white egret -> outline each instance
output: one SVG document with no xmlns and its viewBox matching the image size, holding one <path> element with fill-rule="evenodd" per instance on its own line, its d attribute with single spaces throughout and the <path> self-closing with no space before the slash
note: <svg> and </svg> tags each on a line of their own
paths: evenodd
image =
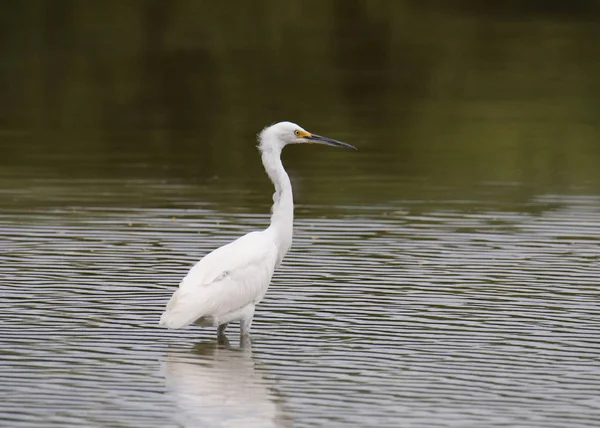
<svg viewBox="0 0 600 428">
<path fill-rule="evenodd" d="M 274 186 L 272 213 L 269 227 L 262 231 L 251 232 L 226 245 L 219 248 L 206 255 L 188 272 L 171 298 L 159 324 L 171 329 L 178 329 L 193 323 L 204 326 L 217 326 L 218 338 L 223 338 L 228 323 L 240 320 L 240 333 L 242 338 L 248 337 L 256 305 L 262 300 L 266 293 L 274 271 L 280 264 L 291 246 L 293 229 L 293 202 L 292 189 L 289 177 L 282 165 L 281 156 L 282 149 L 288 144 L 305 143 L 319 143 L 333 146 L 356 149 L 351 145 L 310 133 L 292 122 L 281 122 L 264 129 L 258 136 L 259 144 L 263 165 Z"/>
</svg>

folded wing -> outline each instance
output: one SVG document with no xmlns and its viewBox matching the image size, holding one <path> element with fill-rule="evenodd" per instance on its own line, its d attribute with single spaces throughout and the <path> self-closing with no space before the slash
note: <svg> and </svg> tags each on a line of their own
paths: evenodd
<svg viewBox="0 0 600 428">
<path fill-rule="evenodd" d="M 220 248 L 207 255 L 193 267 L 182 281 L 167 305 L 167 309 L 161 317 L 160 324 L 172 328 L 180 328 L 192 323 L 200 318 L 207 317 L 219 319 L 252 303 L 256 304 L 264 297 L 277 262 L 277 246 L 266 232 L 252 232 L 227 245 Z"/>
</svg>

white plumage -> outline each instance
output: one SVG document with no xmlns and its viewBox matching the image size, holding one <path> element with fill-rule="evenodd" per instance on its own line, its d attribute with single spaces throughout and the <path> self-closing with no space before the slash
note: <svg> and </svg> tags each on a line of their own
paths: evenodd
<svg viewBox="0 0 600 428">
<path fill-rule="evenodd" d="M 334 140 L 309 133 L 297 125 L 289 122 L 280 122 L 263 130 L 259 135 L 259 146 L 264 167 L 275 188 L 270 226 L 263 231 L 249 233 L 230 243 L 213 251 L 200 260 L 186 275 L 168 303 L 166 310 L 161 317 L 160 324 L 172 329 L 182 328 L 192 323 L 217 326 L 219 336 L 223 335 L 228 322 L 240 321 L 241 335 L 248 335 L 251 325 L 255 307 L 262 299 L 266 293 L 274 271 L 278 267 L 291 245 L 293 224 L 293 198 L 290 180 L 282 165 L 280 156 L 284 145 L 295 143 L 320 143 L 341 147 L 354 148 L 353 146 Z"/>
</svg>

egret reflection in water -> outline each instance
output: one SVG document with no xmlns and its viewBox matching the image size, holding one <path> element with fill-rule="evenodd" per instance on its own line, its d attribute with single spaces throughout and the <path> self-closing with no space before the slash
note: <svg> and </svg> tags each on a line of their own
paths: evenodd
<svg viewBox="0 0 600 428">
<path fill-rule="evenodd" d="M 276 428 L 292 426 L 290 421 L 272 383 L 256 366 L 250 345 L 245 345 L 239 348 L 233 348 L 228 345 L 209 343 L 199 343 L 192 349 L 169 349 L 166 355 L 163 368 L 168 394 L 175 403 L 178 423 L 185 427 L 219 427 Z"/>
</svg>

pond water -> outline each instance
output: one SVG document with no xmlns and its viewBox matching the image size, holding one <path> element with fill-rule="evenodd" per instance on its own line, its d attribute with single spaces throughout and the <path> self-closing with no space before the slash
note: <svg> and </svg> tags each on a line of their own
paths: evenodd
<svg viewBox="0 0 600 428">
<path fill-rule="evenodd" d="M 120 426 L 193 427 L 600 427 L 600 158 L 598 30 L 593 7 L 514 10 L 515 5 L 489 10 L 472 2 L 441 3 L 433 12 L 401 1 L 388 6 L 348 1 L 306 10 L 300 2 L 265 2 L 222 30 L 223 9 L 197 10 L 199 3 L 182 1 L 175 6 L 125 6 L 116 1 L 90 10 L 64 1 L 54 8 L 0 6 L 7 43 L 3 45 L 0 75 L 12 85 L 4 89 L 0 120 L 0 425 L 10 427 Z M 358 152 L 311 146 L 286 148 L 283 161 L 292 179 L 296 203 L 295 242 L 255 315 L 251 344 L 239 344 L 237 325 L 228 329 L 229 345 L 217 345 L 215 329 L 195 327 L 170 332 L 156 325 L 167 301 L 186 271 L 207 252 L 268 223 L 272 188 L 261 167 L 254 136 L 265 125 L 281 119 L 295 120 L 310 130 L 356 145 Z M 300 53 L 291 61 L 281 61 L 291 51 Z M 308 27 L 295 28 L 301 17 Z"/>
<path fill-rule="evenodd" d="M 298 206 L 295 243 L 256 314 L 251 347 L 239 348 L 237 328 L 230 331 L 231 347 L 217 347 L 214 330 L 194 327 L 179 331 L 166 331 L 156 326 L 165 302 L 188 267 L 209 250 L 269 221 L 267 214 L 225 212 L 212 204 L 172 196 L 196 192 L 192 189 L 146 182 L 135 183 L 128 191 L 145 195 L 146 204 L 160 206 L 166 200 L 178 208 L 140 208 L 128 203 L 120 183 L 103 183 L 106 192 L 90 201 L 90 183 L 55 181 L 40 193 L 61 195 L 61 206 L 11 207 L 0 215 L 2 234 L 1 336 L 2 359 L 0 387 L 7 392 L 0 405 L 4 422 L 11 426 L 32 426 L 43 421 L 45 426 L 494 426 L 589 426 L 598 419 L 600 382 L 598 282 L 600 201 L 597 197 L 541 195 L 526 203 L 459 200 L 428 200 L 425 187 L 422 200 L 375 206 L 351 205 Z"/>
</svg>

